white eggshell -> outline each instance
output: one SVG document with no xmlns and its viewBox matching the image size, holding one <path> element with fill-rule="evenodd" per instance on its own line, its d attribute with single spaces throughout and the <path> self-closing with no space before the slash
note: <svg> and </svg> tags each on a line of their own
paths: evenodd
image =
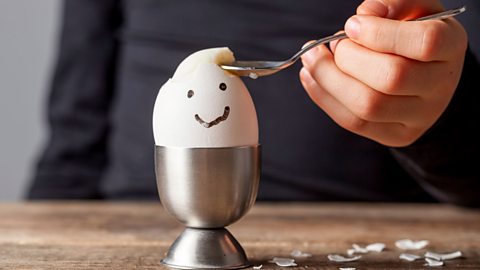
<svg viewBox="0 0 480 270">
<path fill-rule="evenodd" d="M 222 70 L 211 56 L 211 49 L 206 53 L 210 56 L 203 61 L 199 55 L 202 51 L 195 53 L 194 64 L 189 65 L 187 59 L 181 63 L 181 76 L 177 73 L 161 87 L 156 100 L 153 115 L 153 127 L 155 143 L 159 146 L 198 148 L 236 147 L 258 144 L 258 126 L 256 113 L 252 99 L 246 87 L 240 78 Z M 196 119 L 197 114 L 205 122 L 211 122 L 225 114 L 227 105 L 229 109 L 228 118 L 208 128 Z M 219 88 L 223 82 L 227 88 L 223 91 Z M 193 96 L 188 97 L 189 89 L 194 92 Z"/>
</svg>

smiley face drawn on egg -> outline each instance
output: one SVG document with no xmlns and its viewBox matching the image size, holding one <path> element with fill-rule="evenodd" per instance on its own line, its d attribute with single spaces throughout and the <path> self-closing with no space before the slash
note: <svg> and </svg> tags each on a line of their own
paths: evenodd
<svg viewBox="0 0 480 270">
<path fill-rule="evenodd" d="M 194 119 L 200 124 L 204 127 L 206 128 L 210 128 L 221 123 L 222 122 L 227 120 L 230 113 L 230 108 L 229 106 L 225 106 L 224 111 L 222 115 L 209 122 L 207 122 L 200 117 L 199 114 L 195 114 Z M 221 82 L 219 86 L 219 90 L 226 91 L 227 87 L 225 83 Z M 190 89 L 187 93 L 187 97 L 191 99 L 194 95 L 194 91 Z"/>
<path fill-rule="evenodd" d="M 210 122 L 206 122 L 197 114 L 195 114 L 195 120 L 200 123 L 200 124 L 206 128 L 209 128 L 218 124 L 222 122 L 227 120 L 230 112 L 230 107 L 228 106 L 227 105 L 224 109 L 224 114 L 218 117 L 214 120 Z"/>
</svg>

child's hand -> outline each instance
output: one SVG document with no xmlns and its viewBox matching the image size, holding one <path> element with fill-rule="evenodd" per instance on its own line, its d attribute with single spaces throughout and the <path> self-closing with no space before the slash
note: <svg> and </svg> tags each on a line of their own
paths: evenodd
<svg viewBox="0 0 480 270">
<path fill-rule="evenodd" d="M 339 125 L 353 132 L 389 146 L 405 146 L 414 142 L 437 121 L 448 105 L 454 93 L 460 78 L 467 44 L 467 37 L 464 29 L 456 20 L 452 19 L 415 22 L 402 20 L 411 19 L 441 11 L 442 8 L 438 1 L 382 0 L 366 0 L 357 10 L 357 14 L 348 20 L 345 26 L 345 30 L 349 38 L 331 45 L 333 53 L 323 45 L 313 49 L 302 57 L 303 67 L 300 73 L 302 83 L 312 100 L 328 114 Z"/>
</svg>

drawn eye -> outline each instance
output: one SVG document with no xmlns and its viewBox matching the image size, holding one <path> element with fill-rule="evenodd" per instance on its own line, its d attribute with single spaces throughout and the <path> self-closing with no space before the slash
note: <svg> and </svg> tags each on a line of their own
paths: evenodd
<svg viewBox="0 0 480 270">
<path fill-rule="evenodd" d="M 227 89 L 227 85 L 225 83 L 221 83 L 219 86 L 219 88 L 220 90 L 225 91 Z"/>
<path fill-rule="evenodd" d="M 194 93 L 194 91 L 193 90 L 189 90 L 187 93 L 187 97 L 189 98 L 193 97 Z"/>
</svg>

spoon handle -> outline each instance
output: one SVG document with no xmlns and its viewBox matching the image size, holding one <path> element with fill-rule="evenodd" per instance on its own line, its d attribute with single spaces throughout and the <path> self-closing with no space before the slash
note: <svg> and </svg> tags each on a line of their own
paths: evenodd
<svg viewBox="0 0 480 270">
<path fill-rule="evenodd" d="M 458 15 L 466 11 L 466 6 L 463 6 L 458 8 L 452 9 L 442 12 L 431 15 L 430 15 L 415 19 L 412 21 L 422 21 L 436 19 L 442 20 L 445 19 Z"/>
<path fill-rule="evenodd" d="M 305 46 L 293 56 L 290 60 L 291 61 L 296 61 L 305 53 L 315 47 L 319 45 L 346 38 L 349 37 L 343 32 L 337 34 L 322 38 L 312 42 Z"/>
<path fill-rule="evenodd" d="M 349 37 L 344 32 L 323 38 L 322 38 L 310 43 L 305 46 L 292 57 L 291 60 L 294 61 L 298 60 L 300 57 L 302 55 L 311 49 L 319 45 L 346 38 Z M 421 21 L 437 19 L 441 20 L 449 18 L 460 14 L 466 11 L 466 5 L 458 8 L 452 9 L 442 12 L 426 16 L 408 21 Z"/>
</svg>

